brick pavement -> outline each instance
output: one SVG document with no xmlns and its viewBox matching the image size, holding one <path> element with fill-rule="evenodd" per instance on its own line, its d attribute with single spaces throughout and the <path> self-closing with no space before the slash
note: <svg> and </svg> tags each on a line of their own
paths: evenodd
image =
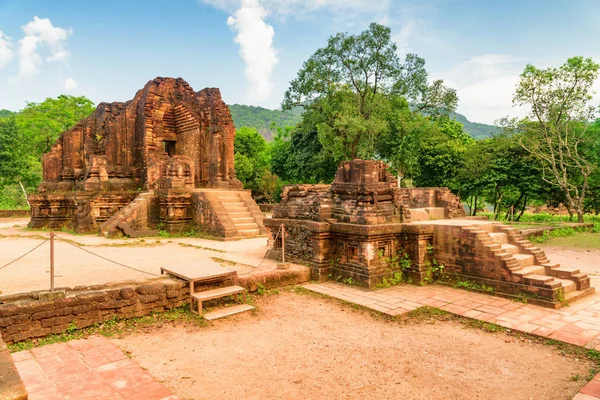
<svg viewBox="0 0 600 400">
<path fill-rule="evenodd" d="M 25 351 L 20 351 L 12 354 L 17 369 L 26 387 L 30 400 L 82 400 L 86 399 L 103 400 L 178 400 L 174 395 L 138 364 L 129 358 L 119 348 L 103 337 L 97 335 L 86 339 L 75 340 L 65 343 L 58 343 Z"/>
<path fill-rule="evenodd" d="M 549 338 L 600 351 L 600 292 L 558 310 L 512 301 L 508 299 L 436 285 L 420 286 L 402 285 L 372 291 L 361 287 L 345 285 L 330 281 L 321 283 L 309 284 L 303 286 L 309 290 L 366 307 L 391 316 L 397 316 L 424 306 L 435 307 L 457 315 L 496 324 L 510 329 Z M 575 396 L 574 400 L 600 400 L 600 373 Z"/>
</svg>

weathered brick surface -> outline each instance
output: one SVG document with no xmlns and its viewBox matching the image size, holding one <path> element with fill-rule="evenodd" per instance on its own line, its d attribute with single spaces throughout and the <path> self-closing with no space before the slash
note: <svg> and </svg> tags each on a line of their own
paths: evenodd
<svg viewBox="0 0 600 400">
<path fill-rule="evenodd" d="M 29 210 L 0 210 L 0 218 L 18 218 L 29 217 L 30 213 L 29 214 Z"/>
<path fill-rule="evenodd" d="M 234 164 L 234 150 L 235 130 L 229 109 L 222 99 L 218 88 L 207 88 L 196 93 L 184 79 L 158 77 L 150 81 L 128 102 L 100 103 L 92 115 L 80 121 L 72 128 L 61 135 L 43 159 L 43 180 L 38 193 L 29 196 L 32 219 L 29 227 L 54 229 L 65 227 L 79 231 L 93 231 L 102 226 L 102 230 L 111 233 L 118 228 L 130 235 L 148 230 L 148 221 L 155 222 L 160 212 L 166 225 L 178 225 L 182 217 L 176 192 L 201 188 L 242 189 L 242 183 L 236 179 Z M 152 198 L 152 190 L 169 191 L 172 198 L 158 210 Z M 118 213 L 120 217 L 112 219 Z"/>
<path fill-rule="evenodd" d="M 447 216 L 460 216 L 460 200 L 446 188 L 398 189 L 396 181 L 383 162 L 368 160 L 352 160 L 340 164 L 332 185 L 291 185 L 284 188 L 281 202 L 273 209 L 273 218 L 264 221 L 276 248 L 268 256 L 272 258 L 281 259 L 281 238 L 276 237 L 281 225 L 285 226 L 285 250 L 286 260 L 307 264 L 311 269 L 312 279 L 321 280 L 331 277 L 372 287 L 378 285 L 387 276 L 393 273 L 387 265 L 389 260 L 406 252 L 414 263 L 408 275 L 416 282 L 422 282 L 425 276 L 425 266 L 429 261 L 427 247 L 431 240 L 431 229 L 406 225 L 410 221 L 410 207 L 430 207 L 443 208 Z"/>
<path fill-rule="evenodd" d="M 4 342 L 0 339 L 0 399 L 5 400 L 25 400 L 28 398 L 26 390 L 15 366 L 12 358 Z"/>
<path fill-rule="evenodd" d="M 154 311 L 162 311 L 179 306 L 188 301 L 189 289 L 186 283 L 178 280 L 161 279 L 150 283 L 131 285 L 125 287 L 105 286 L 95 286 L 95 291 L 84 287 L 82 291 L 69 291 L 66 298 L 51 300 L 37 300 L 32 297 L 11 302 L 0 302 L 0 335 L 7 342 L 16 342 L 28 339 L 45 336 L 52 333 L 58 334 L 64 331 L 73 324 L 78 328 L 82 328 L 111 319 L 116 316 L 126 318 L 142 316 Z"/>
</svg>

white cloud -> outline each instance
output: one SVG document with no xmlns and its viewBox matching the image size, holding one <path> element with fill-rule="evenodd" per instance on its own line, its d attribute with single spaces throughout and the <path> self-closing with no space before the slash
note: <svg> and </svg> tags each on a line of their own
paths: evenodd
<svg viewBox="0 0 600 400">
<path fill-rule="evenodd" d="M 459 99 L 458 112 L 463 113 L 469 120 L 478 122 L 491 123 L 505 116 L 522 116 L 526 115 L 526 108 L 512 107 L 512 98 L 521 73 L 526 64 L 524 60 L 501 54 L 485 54 L 487 55 L 476 56 L 458 64 L 451 70 L 435 74 L 435 78 L 443 79 L 447 85 L 456 89 Z"/>
<path fill-rule="evenodd" d="M 40 46 L 47 46 L 49 50 L 49 55 L 44 59 L 49 62 L 64 61 L 70 56 L 69 52 L 65 49 L 65 44 L 68 37 L 72 32 L 71 28 L 67 29 L 53 26 L 50 20 L 46 18 L 39 18 L 35 15 L 33 20 L 22 27 L 25 36 L 19 42 L 19 49 L 18 53 L 19 61 L 19 76 L 27 76 L 35 73 L 44 60 L 38 51 Z"/>
<path fill-rule="evenodd" d="M 4 67 L 14 56 L 13 46 L 9 37 L 5 35 L 0 30 L 0 68 Z"/>
<path fill-rule="evenodd" d="M 351 26 L 357 21 L 365 21 L 372 17 L 376 20 L 389 21 L 388 13 L 391 0 L 381 0 L 377 1 L 367 0 L 199 0 L 199 1 L 231 14 L 227 20 L 227 24 L 236 34 L 234 41 L 240 48 L 239 52 L 246 66 L 245 74 L 249 87 L 250 100 L 264 101 L 269 99 L 273 86 L 271 76 L 275 65 L 278 61 L 276 52 L 273 46 L 274 28 L 264 20 L 269 16 L 283 20 L 292 17 L 298 19 L 314 17 L 316 12 L 327 13 L 329 23 L 341 22 L 347 26 Z"/>
<path fill-rule="evenodd" d="M 245 63 L 245 75 L 249 86 L 248 89 L 250 100 L 263 101 L 268 99 L 272 91 L 273 85 L 271 77 L 274 66 L 278 61 L 273 44 L 274 31 L 272 26 L 263 21 L 267 14 L 266 10 L 259 5 L 258 0 L 244 0 L 240 8 L 227 19 L 228 26 L 237 33 L 233 41 L 240 46 L 240 54 Z"/>
<path fill-rule="evenodd" d="M 71 77 L 68 78 L 66 78 L 63 83 L 64 85 L 64 87 L 67 92 L 71 92 L 79 87 L 77 81 Z"/>
</svg>

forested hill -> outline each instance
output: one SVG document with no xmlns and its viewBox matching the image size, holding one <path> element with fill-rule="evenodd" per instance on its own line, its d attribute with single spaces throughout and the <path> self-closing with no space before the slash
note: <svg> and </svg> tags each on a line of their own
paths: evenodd
<svg viewBox="0 0 600 400">
<path fill-rule="evenodd" d="M 232 116 L 234 124 L 237 129 L 243 126 L 254 128 L 259 131 L 266 140 L 272 140 L 271 124 L 275 122 L 279 127 L 294 126 L 301 121 L 302 107 L 295 108 L 290 111 L 271 110 L 261 107 L 234 104 L 229 106 Z"/>
<path fill-rule="evenodd" d="M 0 118 L 8 117 L 14 113 L 10 111 L 5 109 L 0 109 Z"/>
<path fill-rule="evenodd" d="M 296 125 L 301 120 L 302 108 L 298 107 L 290 111 L 271 110 L 261 107 L 234 104 L 229 106 L 235 127 L 239 128 L 243 126 L 254 128 L 259 131 L 264 138 L 268 140 L 272 139 L 271 123 L 274 122 L 279 126 L 283 127 Z M 498 128 L 494 126 L 481 123 L 470 122 L 464 115 L 457 113 L 452 113 L 451 117 L 455 119 L 464 126 L 464 131 L 472 136 L 476 139 L 481 139 L 489 137 L 498 132 Z"/>
<path fill-rule="evenodd" d="M 465 132 L 472 136 L 476 139 L 482 139 L 491 137 L 492 135 L 500 132 L 499 128 L 493 125 L 491 125 L 469 121 L 464 115 L 457 113 L 451 113 L 450 116 L 454 119 L 462 124 Z"/>
</svg>

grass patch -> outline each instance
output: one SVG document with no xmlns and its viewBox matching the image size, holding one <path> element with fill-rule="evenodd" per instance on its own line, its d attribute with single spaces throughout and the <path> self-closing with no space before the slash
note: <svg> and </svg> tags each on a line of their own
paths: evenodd
<svg viewBox="0 0 600 400">
<path fill-rule="evenodd" d="M 182 247 L 191 247 L 199 249 L 217 252 L 222 253 L 227 253 L 227 251 L 202 246 L 191 244 L 185 243 L 181 243 L 177 242 L 178 245 Z"/>
<path fill-rule="evenodd" d="M 212 240 L 220 240 L 220 238 L 214 236 L 199 229 L 194 228 L 190 228 L 189 230 L 181 232 L 169 232 L 164 230 L 162 226 L 158 226 L 158 236 L 164 238 L 200 238 Z"/>
<path fill-rule="evenodd" d="M 559 236 L 552 236 L 552 232 L 548 235 L 545 234 L 539 237 L 534 237 L 530 238 L 531 241 L 537 243 L 542 243 L 548 246 L 565 247 L 571 248 L 600 250 L 600 234 L 592 232 L 577 232 L 573 235 Z"/>
<path fill-rule="evenodd" d="M 217 257 L 210 257 L 210 259 L 219 263 L 223 266 L 235 266 L 239 263 L 232 261 Z"/>
</svg>

